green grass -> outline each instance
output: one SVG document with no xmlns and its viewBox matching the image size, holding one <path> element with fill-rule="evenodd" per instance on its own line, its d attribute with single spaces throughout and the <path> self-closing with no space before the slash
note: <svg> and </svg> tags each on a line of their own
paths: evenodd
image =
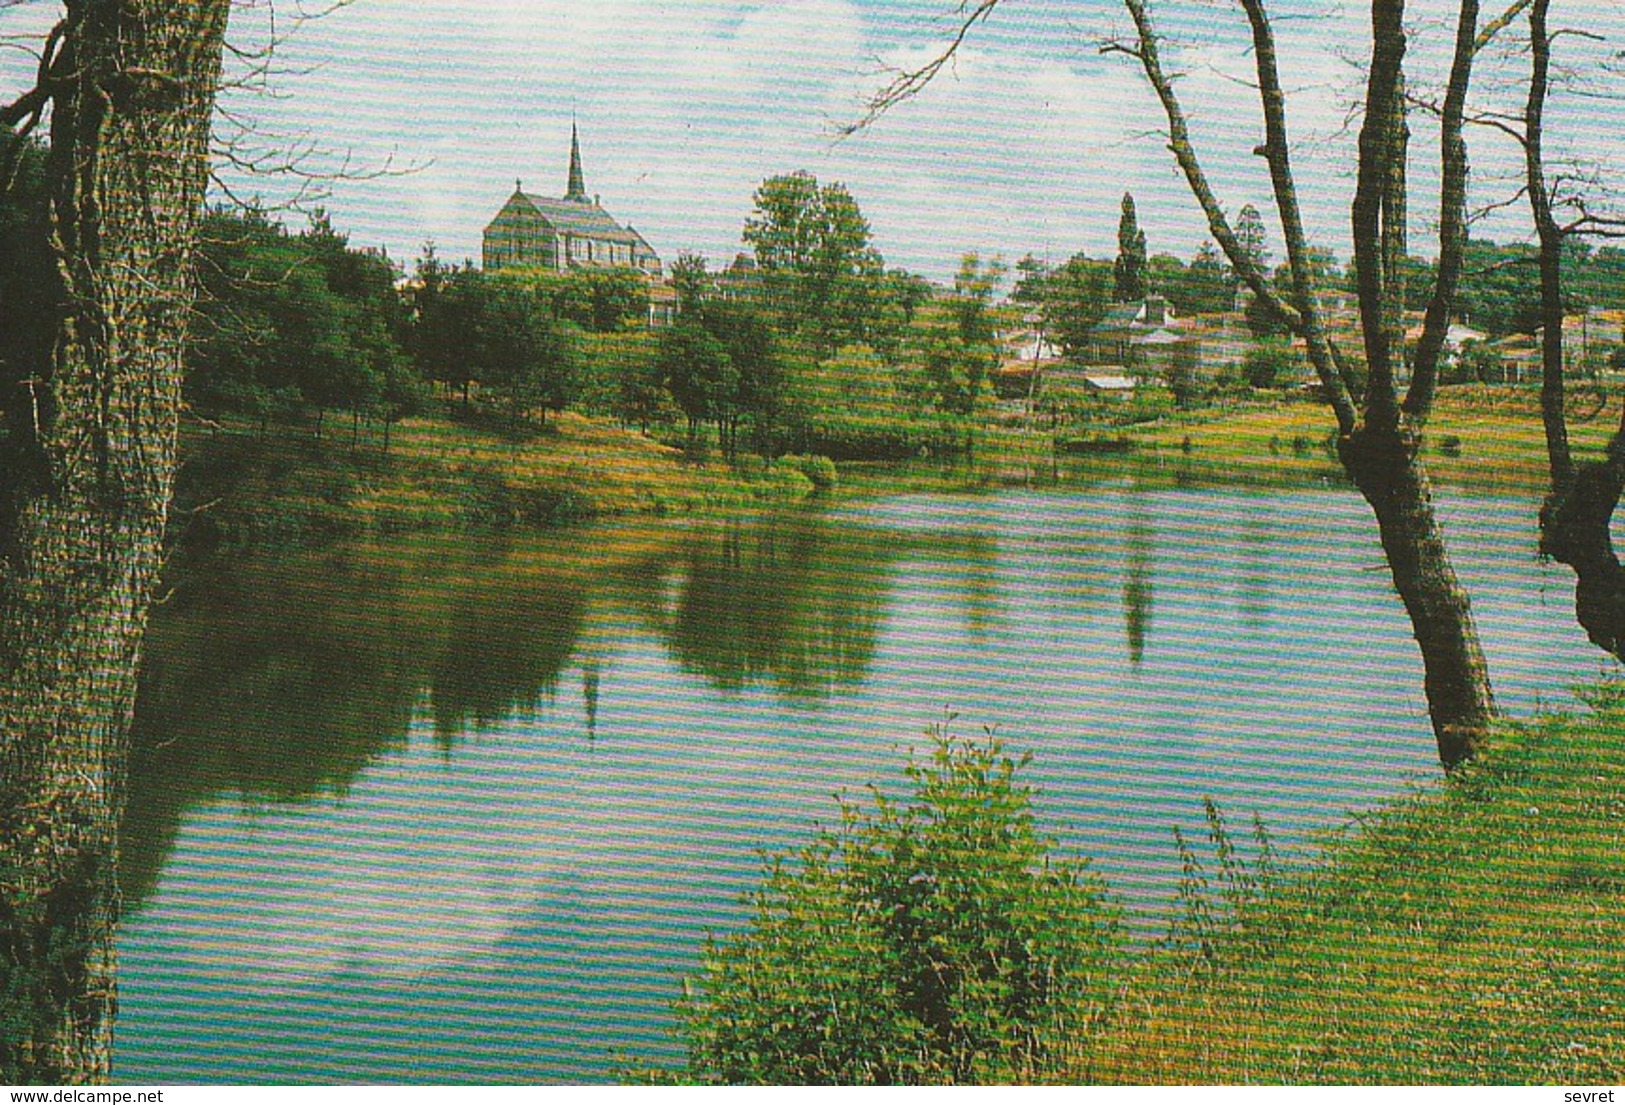
<svg viewBox="0 0 1625 1105">
<path fill-rule="evenodd" d="M 1074 1041 L 1074 1055 L 1056 1077 L 1067 1081 L 1142 1083 L 1618 1083 L 1625 1078 L 1625 706 L 1617 689 L 1604 693 L 1595 717 L 1551 719 L 1529 728 L 1507 727 L 1484 758 L 1439 787 L 1402 799 L 1330 843 L 1315 867 L 1288 880 L 1221 923 L 1212 958 L 1164 950 L 1144 956 L 1124 983 L 1112 1022 L 1095 1037 Z"/>
<path fill-rule="evenodd" d="M 550 417 L 547 428 L 512 435 L 493 423 L 429 415 L 396 425 L 386 454 L 377 429 L 364 430 L 355 449 L 345 419 L 330 417 L 327 438 L 317 441 L 306 428 L 275 427 L 264 438 L 245 424 L 188 431 L 176 513 L 178 525 L 219 544 L 297 544 L 343 534 L 373 534 L 492 525 L 544 526 L 576 520 L 633 515 L 679 515 L 733 510 L 829 490 L 826 471 L 793 458 L 771 469 L 754 457 L 727 465 L 713 452 L 704 462 L 605 420 L 568 412 Z M 946 492 L 1061 483 L 1078 487 L 1130 473 L 1147 483 L 1294 486 L 1344 478 L 1332 448 L 1332 421 L 1323 404 L 1262 396 L 1220 407 L 1166 412 L 1152 421 L 1113 423 L 1105 406 L 1099 426 L 1062 428 L 1062 438 L 1111 439 L 1111 451 L 1056 457 L 1049 422 L 1000 412 L 974 430 L 972 452 L 896 463 L 841 465 L 838 493 L 845 498 L 914 492 Z M 1536 392 L 1527 388 L 1443 388 L 1423 454 L 1435 482 L 1483 490 L 1540 491 L 1546 484 L 1545 448 Z M 1571 438 L 1579 456 L 1599 453 L 1615 425 L 1606 405 L 1587 392 L 1572 402 Z"/>
<path fill-rule="evenodd" d="M 1125 427 L 1120 431 L 1139 451 L 1181 455 L 1193 463 L 1233 472 L 1320 475 L 1341 471 L 1329 447 L 1336 422 L 1324 404 L 1306 399 L 1254 400 L 1228 407 L 1173 414 L 1154 423 Z M 1442 388 L 1424 439 L 1423 457 L 1435 482 L 1478 489 L 1539 490 L 1547 483 L 1547 462 L 1537 389 L 1525 387 L 1462 386 Z M 1588 390 L 1571 396 L 1571 440 L 1578 454 L 1600 453 L 1619 420 Z"/>
<path fill-rule="evenodd" d="M 305 429 L 278 427 L 261 436 L 251 428 L 229 423 L 187 433 L 175 515 L 180 526 L 219 545 L 296 544 L 329 536 L 512 525 L 543 526 L 586 519 L 638 515 L 678 515 L 745 508 L 758 503 L 800 499 L 814 490 L 800 463 L 769 467 L 753 457 L 731 466 L 713 454 L 702 461 L 606 421 L 568 412 L 550 417 L 546 426 L 513 435 L 496 425 L 434 417 L 409 419 L 394 427 L 387 454 L 376 431 L 365 432 L 353 448 L 347 421 L 332 418 L 326 439 L 317 440 Z"/>
</svg>

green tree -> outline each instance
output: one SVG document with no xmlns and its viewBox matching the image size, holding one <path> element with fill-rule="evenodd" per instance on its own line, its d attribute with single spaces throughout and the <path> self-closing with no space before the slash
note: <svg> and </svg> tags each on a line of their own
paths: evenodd
<svg viewBox="0 0 1625 1105">
<path fill-rule="evenodd" d="M 685 251 L 678 255 L 671 267 L 671 281 L 677 294 L 679 315 L 697 312 L 710 293 L 711 281 L 706 259 L 703 255 Z"/>
<path fill-rule="evenodd" d="M 623 358 L 616 368 L 613 413 L 624 423 L 637 426 L 645 434 L 652 425 L 673 420 L 678 412 L 673 406 L 673 400 L 665 385 L 662 362 L 658 354 L 659 346 L 640 345 L 630 356 Z"/>
<path fill-rule="evenodd" d="M 303 349 L 303 334 L 284 336 L 278 324 L 285 313 L 297 327 L 304 325 L 304 314 L 282 309 L 285 299 L 312 276 L 297 242 L 260 210 L 217 208 L 206 213 L 199 230 L 199 278 L 195 315 L 190 329 L 185 389 L 189 401 L 202 410 L 240 412 L 263 420 L 293 413 L 301 401 L 295 367 Z"/>
<path fill-rule="evenodd" d="M 700 324 L 682 323 L 662 332 L 657 355 L 660 377 L 667 391 L 687 419 L 690 445 L 698 443 L 699 428 L 704 422 L 725 419 L 731 411 L 732 400 L 737 391 L 737 372 L 723 344 Z"/>
<path fill-rule="evenodd" d="M 820 229 L 820 192 L 817 180 L 811 173 L 800 171 L 766 179 L 753 196 L 753 212 L 743 225 L 742 238 L 753 250 L 762 281 L 766 301 L 788 331 L 795 331 L 808 321 L 810 298 L 804 288 L 811 280 Z"/>
<path fill-rule="evenodd" d="M 1225 312 L 1231 310 L 1234 300 L 1235 284 L 1229 268 L 1212 241 L 1204 241 L 1184 272 L 1182 284 L 1179 291 L 1168 296 L 1178 311 L 1188 315 Z"/>
<path fill-rule="evenodd" d="M 1125 192 L 1122 200 L 1118 233 L 1118 253 L 1114 268 L 1114 298 L 1119 302 L 1141 301 L 1146 295 L 1147 248 L 1145 235 L 1138 225 L 1135 201 L 1130 193 Z"/>
<path fill-rule="evenodd" d="M 995 362 L 990 348 L 983 345 L 971 345 L 954 335 L 933 342 L 926 351 L 922 368 L 925 392 L 932 407 L 943 414 L 966 421 L 967 438 L 970 432 L 970 420 L 981 408 L 990 395 L 990 372 Z"/>
<path fill-rule="evenodd" d="M 802 171 L 766 179 L 755 194 L 753 212 L 744 225 L 743 240 L 753 248 L 768 305 L 788 333 L 803 333 L 825 354 L 846 343 L 864 340 L 874 317 L 873 291 L 883 272 L 880 256 L 872 247 L 870 228 L 854 199 L 842 183 L 820 186 L 812 174 Z"/>
<path fill-rule="evenodd" d="M 1148 293 L 1162 296 L 1178 309 L 1177 299 L 1182 296 L 1186 275 L 1186 265 L 1181 259 L 1170 253 L 1159 253 L 1148 257 L 1145 270 L 1145 285 Z"/>
<path fill-rule="evenodd" d="M 774 452 L 775 431 L 782 419 L 788 385 L 784 363 L 776 347 L 773 331 L 761 313 L 750 305 L 712 301 L 701 310 L 701 326 L 720 344 L 731 367 L 732 394 L 720 395 L 711 416 L 718 421 L 724 450 L 731 458 L 737 452 L 739 420 L 747 417 L 752 423 L 755 447 L 766 456 Z"/>
<path fill-rule="evenodd" d="M 1079 252 L 1051 274 L 1045 285 L 1044 317 L 1050 337 L 1069 355 L 1078 355 L 1087 347 L 1090 332 L 1101 320 L 1110 304 L 1114 283 L 1114 267 L 1111 262 L 1090 259 Z"/>
<path fill-rule="evenodd" d="M 552 278 L 548 289 L 552 314 L 558 319 L 570 322 L 583 330 L 594 333 L 607 333 L 622 330 L 643 320 L 646 314 L 649 300 L 648 278 L 635 269 L 617 267 L 578 270 Z"/>
<path fill-rule="evenodd" d="M 951 307 L 960 341 L 969 346 L 992 346 L 995 335 L 990 309 L 1008 271 L 1004 263 L 998 258 L 984 260 L 975 252 L 963 255 L 954 282 L 954 294 Z"/>
<path fill-rule="evenodd" d="M 797 857 L 772 861 L 747 931 L 702 953 L 702 971 L 677 1007 L 689 1065 L 681 1077 L 709 1084 L 866 1084 L 999 1082 L 1033 1076 L 1111 1001 L 1111 973 L 1119 954 L 1121 929 L 1099 883 L 1078 863 L 1051 857 L 1052 843 L 1035 828 L 1032 788 L 1016 779 L 1027 760 L 1010 757 L 998 739 L 962 743 L 937 730 L 928 757 L 907 766 L 911 794 L 898 801 L 877 794 L 872 809 L 842 802 L 839 828 L 822 831 Z"/>
<path fill-rule="evenodd" d="M 1034 308 L 1043 307 L 1048 291 L 1048 284 L 1054 270 L 1049 264 L 1028 253 L 1014 265 L 1015 281 L 1010 297 L 1013 302 Z"/>
<path fill-rule="evenodd" d="M 206 409 L 236 410 L 266 420 L 307 405 L 319 412 L 334 408 L 350 411 L 358 430 L 360 419 L 400 405 L 411 367 L 401 346 L 408 330 L 406 311 L 395 289 L 395 268 L 381 252 L 353 249 L 322 212 L 317 212 L 305 232 L 293 236 L 258 210 L 217 209 L 207 213 L 200 232 L 201 286 L 196 316 L 189 336 L 187 394 L 191 401 Z M 386 405 L 385 390 L 393 391 L 394 399 Z"/>
<path fill-rule="evenodd" d="M 1261 271 L 1270 271 L 1271 252 L 1268 245 L 1267 229 L 1262 216 L 1257 207 L 1250 203 L 1243 206 L 1237 216 L 1235 235 L 1239 246 L 1251 266 Z"/>
<path fill-rule="evenodd" d="M 561 411 L 574 396 L 579 374 L 579 359 L 573 327 L 556 319 L 544 294 L 505 282 L 492 281 L 475 323 L 475 339 L 472 352 L 475 371 L 480 382 L 500 398 L 512 422 L 520 425 L 533 411 L 541 410 L 544 424 L 547 410 Z"/>
<path fill-rule="evenodd" d="M 933 297 L 933 287 L 927 279 L 900 269 L 891 269 L 884 272 L 871 289 L 871 304 L 870 345 L 890 358 L 898 355 L 918 315 L 919 309 Z"/>
<path fill-rule="evenodd" d="M 1301 381 L 1307 365 L 1303 358 L 1286 339 L 1276 338 L 1258 342 L 1249 349 L 1243 360 L 1242 373 L 1249 386 L 1258 389 L 1269 389 L 1292 385 Z"/>
<path fill-rule="evenodd" d="M 306 397 L 321 407 L 349 410 L 357 423 L 363 413 L 374 413 L 382 408 L 386 382 L 402 373 L 406 356 L 399 343 L 406 330 L 405 310 L 395 289 L 395 269 L 384 252 L 351 248 L 347 236 L 336 231 L 325 211 L 317 211 L 299 240 L 315 267 L 310 298 L 299 306 L 325 320 L 322 348 L 324 364 L 314 358 L 307 359 Z"/>
<path fill-rule="evenodd" d="M 470 266 L 450 268 L 441 265 L 430 250 L 419 260 L 410 345 L 420 373 L 427 379 L 461 391 L 465 412 L 470 405 L 470 388 L 477 376 L 471 353 L 477 340 L 478 321 L 489 293 L 485 277 Z"/>
<path fill-rule="evenodd" d="M 1268 244 L 1267 228 L 1257 207 L 1249 203 L 1243 206 L 1237 217 L 1235 229 L 1235 239 L 1246 260 L 1246 267 L 1260 272 L 1269 273 L 1275 271 L 1270 264 L 1271 254 Z M 1269 303 L 1256 295 L 1247 296 L 1245 315 L 1248 328 L 1255 338 L 1264 339 L 1284 336 L 1289 332 Z M 1276 272 L 1276 285 L 1281 288 L 1281 274 Z"/>
</svg>

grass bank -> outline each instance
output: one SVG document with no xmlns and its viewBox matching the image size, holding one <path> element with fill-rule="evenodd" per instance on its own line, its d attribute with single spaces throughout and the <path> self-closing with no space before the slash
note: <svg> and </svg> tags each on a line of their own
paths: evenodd
<svg viewBox="0 0 1625 1105">
<path fill-rule="evenodd" d="M 1617 1084 L 1625 1080 L 1625 691 L 1616 685 L 1587 693 L 1596 712 L 1504 729 L 1487 755 L 1443 785 L 1396 802 L 1330 841 L 1317 865 L 1228 910 L 1224 892 L 1235 885 L 1214 862 L 1187 880 L 1195 904 L 1178 944 L 1146 955 L 1123 983 L 1108 1022 L 1079 1041 L 1057 1077 L 1070 1082 L 1151 1083 L 1372 1083 Z"/>
<path fill-rule="evenodd" d="M 1341 471 L 1335 455 L 1334 421 L 1324 404 L 1306 398 L 1248 402 L 1229 407 L 1172 413 L 1155 422 L 1122 427 L 1114 432 L 1136 451 L 1178 455 L 1196 464 L 1218 467 L 1245 477 L 1247 473 L 1315 475 Z M 1475 386 L 1442 387 L 1424 441 L 1423 454 L 1434 482 L 1485 490 L 1540 490 L 1546 486 L 1548 467 L 1538 388 Z M 1603 395 L 1578 388 L 1571 398 L 1571 441 L 1577 452 L 1602 450 L 1619 422 L 1617 402 L 1608 402 Z"/>
<path fill-rule="evenodd" d="M 1153 421 L 1112 423 L 1068 431 L 1111 448 L 1057 455 L 1052 429 L 1001 415 L 976 430 L 970 452 L 898 462 L 843 464 L 837 481 L 831 466 L 790 459 L 769 467 L 753 457 L 730 466 L 713 451 L 704 461 L 606 421 L 569 412 L 551 417 L 546 428 L 513 435 L 496 424 L 441 415 L 410 419 L 393 428 L 387 451 L 375 429 L 352 447 L 349 425 L 337 418 L 320 440 L 306 428 L 277 427 L 264 434 L 248 424 L 196 425 L 187 432 L 176 513 L 177 527 L 213 546 L 301 544 L 337 536 L 514 525 L 534 527 L 605 517 L 721 512 L 801 498 L 839 482 L 842 497 L 975 490 L 1007 486 L 1081 485 L 1128 476 L 1149 484 L 1295 486 L 1343 480 L 1325 406 L 1308 400 L 1259 398 L 1215 408 L 1163 413 Z M 1488 491 L 1540 492 L 1546 485 L 1546 456 L 1536 391 L 1526 388 L 1459 387 L 1443 389 L 1423 449 L 1436 483 Z M 1600 396 L 1580 393 L 1570 435 L 1578 453 L 1602 449 L 1617 419 Z"/>
<path fill-rule="evenodd" d="M 827 477 L 820 467 L 792 457 L 770 467 L 754 460 L 731 466 L 714 455 L 700 460 L 611 423 L 568 412 L 551 417 L 545 427 L 515 435 L 493 425 L 441 417 L 411 418 L 394 427 L 386 450 L 375 431 L 352 443 L 350 426 L 340 420 L 320 439 L 304 428 L 275 427 L 263 434 L 253 427 L 226 423 L 188 429 L 174 515 L 186 542 L 197 547 L 298 545 L 340 536 L 519 525 L 538 527 L 591 519 L 637 515 L 679 515 L 746 508 L 758 503 L 791 501 L 808 496 Z"/>
</svg>

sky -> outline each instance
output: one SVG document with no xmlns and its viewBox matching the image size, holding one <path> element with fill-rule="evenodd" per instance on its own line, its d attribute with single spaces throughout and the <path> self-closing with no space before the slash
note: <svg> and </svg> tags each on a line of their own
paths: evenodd
<svg viewBox="0 0 1625 1105">
<path fill-rule="evenodd" d="M 724 265 L 742 248 L 739 233 L 763 178 L 800 169 L 849 186 L 887 263 L 945 280 L 963 253 L 1062 260 L 1076 252 L 1113 256 L 1121 193 L 1133 192 L 1150 249 L 1190 258 L 1207 234 L 1164 143 L 1161 112 L 1132 59 L 1099 49 L 1130 26 L 1120 5 L 1109 0 L 1004 0 L 928 90 L 852 138 L 836 137 L 894 70 L 918 65 L 943 48 L 955 27 L 956 0 L 593 0 L 364 0 L 300 24 L 295 0 L 241 0 L 233 17 L 232 40 L 243 51 L 264 47 L 273 10 L 279 39 L 267 88 L 233 87 L 222 101 L 229 118 L 253 121 L 253 143 L 322 177 L 323 204 L 355 245 L 380 246 L 408 264 L 431 239 L 443 259 L 479 258 L 480 232 L 521 179 L 530 194 L 563 194 L 572 121 L 579 126 L 587 189 L 669 261 L 687 250 Z M 1346 258 L 1355 133 L 1346 122 L 1360 92 L 1357 60 L 1369 41 L 1366 11 L 1335 0 L 1274 0 L 1302 196 L 1311 236 Z M 1153 5 L 1206 168 L 1229 211 L 1250 203 L 1271 215 L 1264 163 L 1250 153 L 1262 136 L 1243 16 L 1230 0 L 1161 0 Z M 1625 181 L 1625 105 L 1607 96 L 1560 94 L 1552 118 L 1553 146 Z M 47 27 L 60 5 L 47 0 L 0 6 L 0 97 L 29 80 L 28 37 Z M 1625 6 L 1618 0 L 1568 0 L 1557 5 L 1578 24 L 1613 41 L 1565 38 L 1563 48 L 1581 70 L 1625 44 Z M 1442 0 L 1412 0 L 1411 82 L 1422 91 L 1443 72 L 1451 31 Z M 1504 198 L 1516 168 L 1511 143 L 1489 129 L 1472 130 L 1476 203 Z M 1414 120 L 1413 249 L 1428 253 L 1431 132 L 1423 118 Z M 1498 51 L 1482 60 L 1479 106 L 1508 107 L 1521 58 Z M 222 167 L 219 177 L 233 193 L 282 205 L 295 194 L 296 177 L 250 176 Z M 1482 227 L 1497 238 L 1524 237 L 1528 217 L 1517 207 Z"/>
</svg>

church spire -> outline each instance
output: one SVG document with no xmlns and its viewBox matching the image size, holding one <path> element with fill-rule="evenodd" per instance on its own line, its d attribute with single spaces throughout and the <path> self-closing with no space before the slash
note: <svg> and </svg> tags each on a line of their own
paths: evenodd
<svg viewBox="0 0 1625 1105">
<path fill-rule="evenodd" d="M 576 124 L 572 122 L 571 150 L 567 190 L 564 199 L 584 203 L 589 202 L 585 188 L 580 156 Z"/>
</svg>

